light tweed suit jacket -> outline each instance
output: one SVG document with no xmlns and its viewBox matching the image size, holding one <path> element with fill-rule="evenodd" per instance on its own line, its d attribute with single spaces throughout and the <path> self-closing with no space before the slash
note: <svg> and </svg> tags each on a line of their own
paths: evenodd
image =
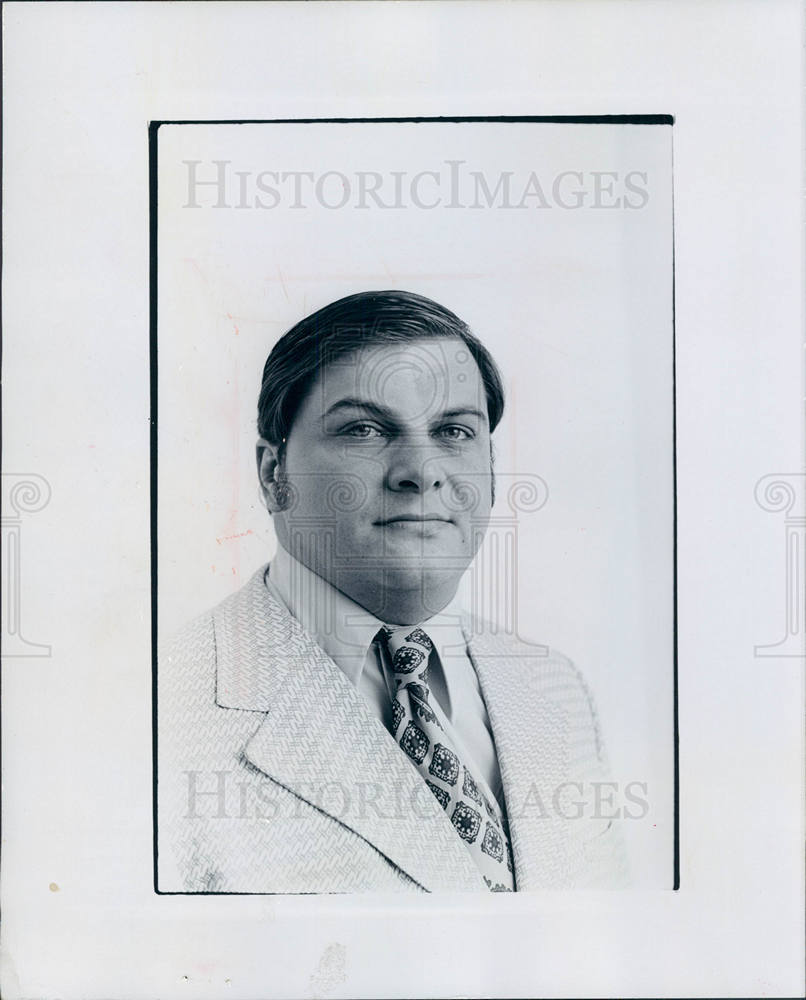
<svg viewBox="0 0 806 1000">
<path fill-rule="evenodd" d="M 423 779 L 341 670 L 265 588 L 263 566 L 241 590 L 185 628 L 158 656 L 158 891 L 165 892 L 320 893 L 372 891 L 488 891 L 472 857 Z M 462 625 L 489 714 L 506 800 L 517 890 L 620 887 L 625 881 L 625 864 L 617 824 L 596 817 L 591 800 L 593 783 L 607 778 L 596 715 L 581 676 L 566 657 L 478 627 L 469 620 Z"/>
</svg>

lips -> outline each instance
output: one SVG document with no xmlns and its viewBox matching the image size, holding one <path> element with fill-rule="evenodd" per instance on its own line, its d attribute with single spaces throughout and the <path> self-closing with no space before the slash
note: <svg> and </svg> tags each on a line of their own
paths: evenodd
<svg viewBox="0 0 806 1000">
<path fill-rule="evenodd" d="M 451 523 L 451 519 L 440 515 L 425 515 L 403 514 L 392 517 L 376 521 L 375 523 L 382 526 L 398 523 L 426 524 L 429 523 Z"/>
</svg>

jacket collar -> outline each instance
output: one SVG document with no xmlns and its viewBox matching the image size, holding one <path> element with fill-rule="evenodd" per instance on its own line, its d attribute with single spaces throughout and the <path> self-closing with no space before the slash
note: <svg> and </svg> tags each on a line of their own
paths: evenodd
<svg viewBox="0 0 806 1000">
<path fill-rule="evenodd" d="M 281 604 L 272 597 L 264 584 L 265 566 L 239 591 L 213 612 L 217 662 L 216 702 L 221 707 L 266 712 L 266 716 L 243 750 L 244 757 L 268 776 L 365 839 L 427 890 L 486 890 L 481 875 L 444 811 L 391 736 L 341 670 Z"/>
</svg>

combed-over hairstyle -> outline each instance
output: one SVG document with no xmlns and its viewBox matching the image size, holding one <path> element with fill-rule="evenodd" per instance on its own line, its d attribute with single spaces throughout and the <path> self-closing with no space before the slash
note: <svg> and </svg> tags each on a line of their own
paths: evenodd
<svg viewBox="0 0 806 1000">
<path fill-rule="evenodd" d="M 504 393 L 500 373 L 491 355 L 463 321 L 447 308 L 423 296 L 405 290 L 359 292 L 331 303 L 298 322 L 274 346 L 264 367 L 258 405 L 258 433 L 281 451 L 300 407 L 320 371 L 328 364 L 361 348 L 400 343 L 421 339 L 460 338 L 478 365 L 486 396 L 489 427 L 492 432 L 500 421 L 504 407 Z"/>
</svg>

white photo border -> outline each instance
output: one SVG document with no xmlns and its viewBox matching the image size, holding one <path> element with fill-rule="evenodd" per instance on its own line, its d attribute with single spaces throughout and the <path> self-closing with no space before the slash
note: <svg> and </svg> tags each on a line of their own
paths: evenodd
<svg viewBox="0 0 806 1000">
<path fill-rule="evenodd" d="M 47 480 L 26 544 L 20 576 L 27 636 L 48 654 L 4 657 L 3 994 L 12 997 L 513 996 L 787 996 L 803 992 L 803 654 L 798 642 L 770 651 L 791 629 L 791 587 L 803 586 L 797 544 L 803 516 L 802 6 L 797 2 L 604 2 L 483 4 L 458 3 L 6 4 L 4 8 L 4 476 L 28 474 Z M 230 118 L 398 117 L 415 109 L 424 116 L 656 113 L 674 115 L 681 889 L 677 892 L 517 894 L 505 903 L 342 897 L 161 897 L 150 884 L 151 827 L 150 706 L 148 170 L 146 152 L 149 121 Z"/>
</svg>

